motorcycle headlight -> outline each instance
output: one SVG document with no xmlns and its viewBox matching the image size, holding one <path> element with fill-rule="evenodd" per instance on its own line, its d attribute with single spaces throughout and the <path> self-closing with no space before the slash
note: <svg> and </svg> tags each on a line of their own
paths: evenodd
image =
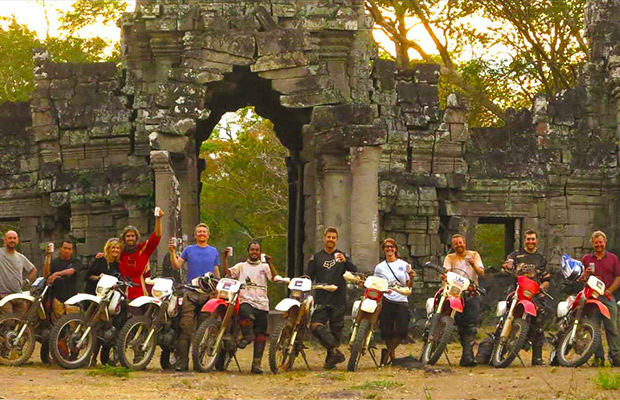
<svg viewBox="0 0 620 400">
<path fill-rule="evenodd" d="M 160 298 L 163 296 L 163 292 L 159 290 L 152 290 L 152 296 L 159 299 Z"/>
<path fill-rule="evenodd" d="M 594 291 L 592 291 L 592 298 L 596 299 L 600 296 L 598 292 Z"/>
<path fill-rule="evenodd" d="M 449 294 L 456 297 L 459 297 L 462 290 L 455 286 L 452 286 L 450 289 Z"/>
<path fill-rule="evenodd" d="M 291 295 L 290 293 L 291 298 L 296 299 L 300 299 L 302 296 L 302 292 L 298 290 L 291 290 Z"/>
<path fill-rule="evenodd" d="M 525 291 L 524 289 L 523 294 L 526 298 L 530 299 L 534 296 L 533 295 L 530 291 L 526 290 Z"/>
</svg>

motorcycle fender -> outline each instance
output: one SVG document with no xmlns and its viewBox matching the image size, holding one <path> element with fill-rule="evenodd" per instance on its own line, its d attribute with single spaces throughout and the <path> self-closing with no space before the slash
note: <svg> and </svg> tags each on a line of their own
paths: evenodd
<svg viewBox="0 0 620 400">
<path fill-rule="evenodd" d="M 295 307 L 299 307 L 301 303 L 297 300 L 289 298 L 285 298 L 278 303 L 275 308 L 276 311 L 287 312 L 290 308 Z"/>
<path fill-rule="evenodd" d="M 593 304 L 597 306 L 601 314 L 604 316 L 608 319 L 610 319 L 610 314 L 608 309 L 603 303 L 598 300 L 589 299 L 586 301 L 586 305 L 589 304 Z"/>
<path fill-rule="evenodd" d="M 528 300 L 521 300 L 519 304 L 522 305 L 525 313 L 535 317 L 537 316 L 537 312 L 536 307 L 533 302 L 532 302 Z"/>
<path fill-rule="evenodd" d="M 75 295 L 67 300 L 65 303 L 67 305 L 75 305 L 80 303 L 83 301 L 88 301 L 93 302 L 97 304 L 99 304 L 101 300 L 101 298 L 94 295 L 87 294 L 83 293 L 78 293 L 80 294 Z"/>
<path fill-rule="evenodd" d="M 217 299 L 211 299 L 205 303 L 201 309 L 201 313 L 202 312 L 212 313 L 217 310 L 220 305 L 227 306 L 227 304 L 224 300 L 215 298 Z"/>
<path fill-rule="evenodd" d="M 153 304 L 157 306 L 157 307 L 161 306 L 161 300 L 155 298 L 150 296 L 140 296 L 129 303 L 129 306 L 132 307 L 139 308 L 147 304 Z"/>
<path fill-rule="evenodd" d="M 363 311 L 367 313 L 373 314 L 377 308 L 378 304 L 376 300 L 368 299 L 364 299 L 361 303 L 360 307 L 361 311 Z"/>
<path fill-rule="evenodd" d="M 352 311 L 352 318 L 355 320 L 359 311 L 359 309 L 361 302 L 360 300 L 356 300 L 353 304 Z"/>
<path fill-rule="evenodd" d="M 1 307 L 10 302 L 14 300 L 23 300 L 27 301 L 31 303 L 35 301 L 35 298 L 29 294 L 30 293 L 26 291 L 24 292 L 18 293 L 14 293 L 6 296 L 0 300 L 0 307 Z"/>
<path fill-rule="evenodd" d="M 462 313 L 463 311 L 463 303 L 461 299 L 460 298 L 452 297 L 448 297 L 449 304 L 452 309 Z"/>
</svg>

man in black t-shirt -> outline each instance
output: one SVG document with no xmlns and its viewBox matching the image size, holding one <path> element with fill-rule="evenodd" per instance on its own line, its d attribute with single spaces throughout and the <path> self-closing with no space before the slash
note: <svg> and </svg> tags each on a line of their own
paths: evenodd
<svg viewBox="0 0 620 400">
<path fill-rule="evenodd" d="M 317 306 L 312 316 L 311 330 L 320 342 L 327 350 L 327 354 L 324 367 L 331 370 L 338 364 L 345 360 L 344 354 L 338 350 L 344 325 L 344 318 L 346 310 L 346 282 L 342 276 L 346 271 L 357 272 L 356 268 L 347 255 L 337 249 L 338 232 L 336 228 L 330 227 L 325 230 L 323 239 L 324 249 L 311 257 L 308 266 L 308 274 L 314 282 L 337 285 L 338 289 L 333 292 L 318 290 L 315 294 L 315 302 Z"/>
<path fill-rule="evenodd" d="M 509 269 L 514 268 L 517 275 L 523 275 L 539 283 L 542 289 L 546 290 L 549 286 L 550 282 L 550 274 L 547 268 L 547 260 L 537 249 L 538 242 L 537 233 L 532 230 L 525 231 L 525 248 L 514 251 L 508 255 L 504 268 Z M 544 334 L 542 326 L 544 315 L 544 308 L 539 302 L 538 312 L 536 317 L 531 319 L 529 337 L 532 342 L 532 366 L 543 365 L 542 354 L 542 349 L 544 341 Z M 512 264 L 509 263 L 510 259 Z"/>
<path fill-rule="evenodd" d="M 79 259 L 73 258 L 74 252 L 74 245 L 70 240 L 63 241 L 59 250 L 59 257 L 52 260 L 49 245 L 46 252 L 43 271 L 44 276 L 51 285 L 52 305 L 53 313 L 52 320 L 56 320 L 65 313 L 75 312 L 79 310 L 77 307 L 67 306 L 63 303 L 71 297 L 78 293 L 77 285 L 78 283 L 78 273 L 82 268 L 82 264 Z"/>
</svg>

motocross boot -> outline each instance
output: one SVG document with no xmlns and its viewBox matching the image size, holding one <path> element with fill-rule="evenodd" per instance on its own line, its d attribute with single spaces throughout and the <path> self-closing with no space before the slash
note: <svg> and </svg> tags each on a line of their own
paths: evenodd
<svg viewBox="0 0 620 400">
<path fill-rule="evenodd" d="M 180 338 L 177 344 L 175 354 L 176 358 L 176 362 L 174 367 L 176 371 L 188 371 L 189 367 L 189 350 L 190 344 L 188 340 L 184 338 Z"/>
<path fill-rule="evenodd" d="M 473 352 L 473 348 L 474 336 L 467 334 L 469 335 L 464 335 L 461 341 L 462 349 L 462 353 L 459 365 L 465 367 L 472 367 L 477 365 Z"/>
<path fill-rule="evenodd" d="M 243 349 L 254 340 L 253 325 L 253 321 L 250 319 L 240 319 L 240 329 L 242 334 L 242 338 L 237 342 L 237 348 Z"/>
<path fill-rule="evenodd" d="M 263 372 L 261 368 L 261 362 L 266 343 L 266 342 L 262 340 L 260 341 L 255 341 L 254 343 L 253 356 L 253 360 L 251 370 L 251 374 L 262 374 Z"/>
<path fill-rule="evenodd" d="M 534 343 L 532 349 L 532 354 L 531 365 L 534 366 L 544 366 L 544 362 L 542 356 L 542 343 Z"/>
</svg>

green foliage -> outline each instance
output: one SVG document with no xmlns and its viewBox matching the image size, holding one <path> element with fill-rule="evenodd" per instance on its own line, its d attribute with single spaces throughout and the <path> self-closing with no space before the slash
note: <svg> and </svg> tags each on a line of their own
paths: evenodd
<svg viewBox="0 0 620 400">
<path fill-rule="evenodd" d="M 89 370 L 87 373 L 88 376 L 98 377 L 99 376 L 107 376 L 125 378 L 129 378 L 131 370 L 127 368 L 120 366 L 112 366 L 103 364 L 97 367 L 97 368 Z"/>
<path fill-rule="evenodd" d="M 596 383 L 601 389 L 606 390 L 616 390 L 620 389 L 620 374 L 614 372 L 609 368 L 599 368 L 597 376 L 594 379 Z"/>
<path fill-rule="evenodd" d="M 61 29 L 73 34 L 88 26 L 99 22 L 105 24 L 118 21 L 129 5 L 126 1 L 92 0 L 79 0 L 74 2 L 71 9 L 63 14 L 60 19 L 61 25 Z"/>
<path fill-rule="evenodd" d="M 61 37 L 48 37 L 42 40 L 37 37 L 36 33 L 23 24 L 18 23 L 14 17 L 0 17 L 0 57 L 3 61 L 0 65 L 0 80 L 3 84 L 0 88 L 0 103 L 8 101 L 12 102 L 29 100 L 34 89 L 34 61 L 32 60 L 33 50 L 37 48 L 46 48 L 50 55 L 50 59 L 55 62 L 62 62 L 83 63 L 109 61 L 120 64 L 120 48 L 118 43 L 109 43 L 99 37 L 83 38 L 76 36 L 79 30 L 98 21 L 106 23 L 118 19 L 127 6 L 125 1 L 93 1 L 79 0 L 73 5 L 71 10 L 62 15 Z M 105 52 L 110 46 L 114 47 L 111 55 L 106 55 Z"/>
<path fill-rule="evenodd" d="M 506 255 L 504 245 L 505 226 L 501 224 L 478 224 L 476 227 L 476 233 L 475 237 L 476 249 L 481 255 L 484 265 L 488 268 L 498 269 L 502 265 Z"/>
<path fill-rule="evenodd" d="M 381 28 L 396 45 L 395 59 L 401 68 L 407 68 L 414 62 L 437 62 L 441 67 L 440 95 L 443 101 L 452 92 L 462 92 L 470 105 L 469 126 L 488 126 L 502 124 L 506 119 L 506 108 L 530 107 L 534 95 L 541 92 L 550 95 L 574 86 L 578 78 L 580 67 L 587 58 L 588 49 L 583 37 L 585 0 L 532 0 L 528 1 L 496 0 L 481 1 L 477 0 L 448 1 L 440 0 L 378 1 L 368 0 L 367 7 Z M 424 35 L 435 44 L 436 52 L 426 52 L 420 45 Z M 413 26 L 422 26 L 425 34 L 406 35 Z"/>
<path fill-rule="evenodd" d="M 358 385 L 352 387 L 352 389 L 365 390 L 383 390 L 391 388 L 401 387 L 404 385 L 399 382 L 395 382 L 387 380 L 374 380 L 372 381 L 368 381 L 362 384 Z"/>
<path fill-rule="evenodd" d="M 281 274 L 286 274 L 288 189 L 287 171 L 284 159 L 288 154 L 287 150 L 282 146 L 276 136 L 271 122 L 258 116 L 251 107 L 238 110 L 233 117 L 229 112 L 214 129 L 210 138 L 202 144 L 200 156 L 205 160 L 206 165 L 201 178 L 203 184 L 201 196 L 201 220 L 210 226 L 212 241 L 217 247 L 231 246 L 235 247 L 234 262 L 245 260 L 248 241 L 257 240 L 261 243 L 263 252 L 272 256 L 276 267 Z M 273 302 L 283 295 L 285 289 L 283 285 L 270 285 L 270 297 Z"/>
</svg>

